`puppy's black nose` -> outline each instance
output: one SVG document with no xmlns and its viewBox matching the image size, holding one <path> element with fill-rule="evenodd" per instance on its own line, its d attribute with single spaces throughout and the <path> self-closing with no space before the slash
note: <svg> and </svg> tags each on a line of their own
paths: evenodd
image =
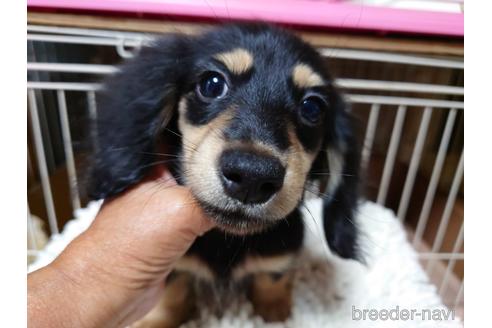
<svg viewBox="0 0 492 328">
<path fill-rule="evenodd" d="M 278 159 L 267 155 L 262 155 L 240 150 L 231 149 L 224 152 L 219 159 L 220 177 L 226 194 L 246 204 L 264 203 L 280 190 L 283 184 L 285 173 L 285 169 Z"/>
</svg>

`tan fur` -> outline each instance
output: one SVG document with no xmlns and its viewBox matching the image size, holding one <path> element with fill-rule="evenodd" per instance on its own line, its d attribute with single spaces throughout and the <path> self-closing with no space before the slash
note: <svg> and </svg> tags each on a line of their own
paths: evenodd
<svg viewBox="0 0 492 328">
<path fill-rule="evenodd" d="M 225 148 L 244 148 L 269 155 L 278 158 L 286 168 L 286 174 L 283 188 L 267 202 L 253 207 L 242 207 L 246 214 L 255 217 L 261 217 L 267 220 L 277 220 L 283 218 L 297 206 L 303 194 L 303 190 L 307 175 L 314 159 L 314 153 L 307 153 L 298 139 L 293 125 L 288 126 L 288 136 L 291 145 L 287 151 L 283 152 L 273 147 L 254 140 L 247 142 L 231 142 L 226 144 L 222 136 L 223 131 L 228 125 L 234 114 L 235 109 L 228 109 L 206 125 L 200 126 L 194 126 L 186 120 L 186 98 L 179 102 L 179 128 L 182 134 L 184 158 L 185 181 L 197 198 L 203 201 L 226 208 L 233 203 L 241 207 L 237 202 L 224 195 L 221 182 L 218 173 L 218 160 Z M 237 234 L 250 233 L 264 228 L 264 226 L 255 227 L 253 222 L 248 222 L 239 227 L 228 227 L 229 231 Z"/>
<path fill-rule="evenodd" d="M 185 167 L 186 169 L 186 164 L 190 164 L 193 157 L 198 151 L 204 141 L 209 138 L 213 138 L 213 148 L 223 148 L 223 142 L 221 138 L 223 129 L 232 116 L 232 109 L 222 113 L 216 118 L 207 124 L 199 126 L 195 126 L 189 123 L 185 118 L 186 108 L 186 100 L 184 97 L 180 102 L 178 107 L 179 113 L 179 118 L 178 125 L 183 137 L 182 139 L 184 151 Z M 205 164 L 209 165 L 212 163 L 207 163 Z M 199 162 L 205 162 L 201 160 Z M 195 163 L 200 164 L 202 163 Z"/>
<path fill-rule="evenodd" d="M 239 75 L 245 73 L 252 68 L 253 64 L 253 57 L 251 53 L 245 49 L 241 48 L 237 48 L 231 51 L 217 54 L 214 57 L 225 65 L 231 73 Z"/>
<path fill-rule="evenodd" d="M 311 67 L 305 64 L 297 64 L 294 68 L 292 72 L 292 78 L 293 82 L 297 87 L 302 89 L 311 87 L 320 86 L 324 84 L 324 82 L 322 78 L 319 74 L 315 73 Z"/>
<path fill-rule="evenodd" d="M 279 279 L 275 280 L 270 274 L 260 273 L 255 276 L 253 282 L 250 296 L 255 312 L 261 316 L 266 322 L 285 321 L 290 316 L 292 304 L 292 278 L 290 274 L 286 273 Z"/>
<path fill-rule="evenodd" d="M 207 124 L 202 126 L 195 126 L 189 123 L 185 118 L 186 106 L 186 101 L 184 98 L 179 105 L 179 118 L 178 125 L 183 136 L 184 168 L 186 181 L 196 196 L 208 199 L 219 196 L 222 192 L 221 183 L 217 174 L 216 174 L 218 158 L 222 152 L 225 146 L 224 140 L 222 138 L 222 132 L 228 122 L 232 116 L 232 109 L 222 113 L 216 118 Z"/>
<path fill-rule="evenodd" d="M 294 257 L 294 253 L 268 257 L 248 256 L 243 262 L 235 267 L 232 273 L 232 277 L 236 280 L 240 280 L 250 274 L 261 272 L 283 272 L 287 270 L 292 264 Z"/>
<path fill-rule="evenodd" d="M 257 141 L 251 142 L 232 143 L 231 147 L 241 148 L 242 147 L 252 150 L 258 153 L 263 153 L 279 159 L 286 169 L 286 174 L 284 182 L 284 186 L 272 200 L 267 203 L 267 216 L 278 219 L 285 217 L 295 207 L 302 196 L 306 177 L 314 159 L 314 154 L 306 152 L 296 135 L 294 126 L 290 125 L 288 129 L 288 134 L 291 145 L 287 152 L 281 152 L 271 146 Z"/>
<path fill-rule="evenodd" d="M 189 275 L 185 274 L 179 274 L 165 286 L 163 295 L 156 306 L 142 319 L 131 325 L 131 328 L 175 328 L 192 316 L 194 300 L 191 284 L 191 279 Z"/>
<path fill-rule="evenodd" d="M 294 126 L 291 124 L 288 128 L 288 132 L 289 140 L 291 145 L 288 151 L 287 158 L 287 168 L 284 180 L 284 186 L 278 193 L 269 207 L 269 212 L 273 215 L 277 215 L 281 218 L 290 213 L 293 209 L 297 205 L 303 194 L 303 190 L 307 175 L 314 160 L 314 153 L 308 153 L 303 147 L 296 135 Z"/>
</svg>

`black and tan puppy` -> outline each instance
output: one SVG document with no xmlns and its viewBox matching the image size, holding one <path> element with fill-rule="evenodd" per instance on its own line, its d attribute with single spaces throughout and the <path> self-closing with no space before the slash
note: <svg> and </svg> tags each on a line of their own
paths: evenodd
<svg viewBox="0 0 492 328">
<path fill-rule="evenodd" d="M 239 282 L 247 278 L 252 281 L 249 294 L 256 310 L 267 320 L 280 320 L 289 315 L 290 301 L 288 272 L 303 241 L 303 221 L 300 210 L 306 191 L 313 193 L 313 184 L 320 186 L 324 203 L 324 225 L 326 240 L 332 250 L 343 258 L 357 258 L 356 229 L 352 220 L 357 201 L 358 152 L 344 103 L 317 52 L 298 38 L 280 29 L 263 24 L 223 26 L 200 36 L 167 36 L 142 49 L 137 57 L 123 65 L 120 72 L 109 79 L 98 96 L 97 148 L 92 173 L 90 197 L 98 199 L 116 195 L 140 180 L 155 166 L 165 162 L 179 183 L 189 186 L 199 203 L 217 224 L 217 228 L 198 238 L 184 258 L 177 264 L 174 277 L 168 284 L 168 293 L 152 316 L 140 323 L 164 327 L 175 326 L 186 319 L 186 307 L 190 274 L 214 284 Z"/>
</svg>

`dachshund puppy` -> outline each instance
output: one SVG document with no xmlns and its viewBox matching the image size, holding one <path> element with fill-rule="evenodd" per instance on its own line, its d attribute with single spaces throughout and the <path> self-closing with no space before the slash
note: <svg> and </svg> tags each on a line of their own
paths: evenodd
<svg viewBox="0 0 492 328">
<path fill-rule="evenodd" d="M 290 313 L 290 290 L 289 271 L 302 244 L 304 227 L 300 209 L 307 192 L 324 198 L 323 215 L 326 241 L 333 252 L 344 258 L 358 259 L 357 230 L 352 220 L 357 204 L 359 153 L 344 101 L 334 86 L 321 57 L 312 47 L 288 32 L 265 24 L 234 24 L 220 27 L 198 36 L 166 36 L 141 50 L 138 56 L 122 65 L 120 71 L 106 81 L 98 95 L 97 146 L 92 168 L 89 194 L 92 199 L 106 198 L 120 193 L 146 176 L 155 166 L 165 164 L 179 183 L 188 186 L 201 206 L 216 223 L 218 227 L 199 237 L 176 267 L 161 303 L 139 326 L 175 327 L 189 317 L 191 300 L 190 281 L 196 279 L 219 285 L 250 281 L 248 293 L 256 311 L 267 321 L 284 320 Z"/>
</svg>

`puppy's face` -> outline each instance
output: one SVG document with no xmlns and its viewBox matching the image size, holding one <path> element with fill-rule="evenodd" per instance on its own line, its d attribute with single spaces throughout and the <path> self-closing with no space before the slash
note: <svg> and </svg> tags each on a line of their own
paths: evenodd
<svg viewBox="0 0 492 328">
<path fill-rule="evenodd" d="M 193 54 L 188 60 L 187 74 L 177 101 L 177 125 L 182 138 L 181 156 L 181 175 L 184 183 L 189 186 L 202 206 L 222 229 L 238 234 L 252 233 L 263 229 L 284 218 L 296 208 L 302 199 L 309 173 L 322 148 L 328 144 L 327 136 L 333 128 L 336 109 L 332 106 L 336 95 L 322 67 L 322 60 L 312 48 L 292 36 L 276 30 L 271 31 L 231 29 L 206 35 L 194 43 Z"/>
<path fill-rule="evenodd" d="M 201 205 L 223 230 L 238 234 L 256 233 L 289 216 L 301 203 L 307 183 L 318 182 L 323 194 L 323 224 L 328 245 L 342 257 L 355 258 L 357 232 L 352 220 L 357 203 L 359 155 L 356 139 L 341 96 L 337 93 L 318 53 L 303 41 L 289 33 L 265 24 L 241 24 L 223 26 L 200 36 L 168 35 L 141 49 L 138 56 L 120 66 L 119 72 L 107 79 L 97 95 L 98 114 L 94 141 L 96 146 L 90 171 L 88 196 L 95 200 L 117 195 L 148 176 L 156 165 L 166 163 L 178 182 L 189 186 Z"/>
</svg>

